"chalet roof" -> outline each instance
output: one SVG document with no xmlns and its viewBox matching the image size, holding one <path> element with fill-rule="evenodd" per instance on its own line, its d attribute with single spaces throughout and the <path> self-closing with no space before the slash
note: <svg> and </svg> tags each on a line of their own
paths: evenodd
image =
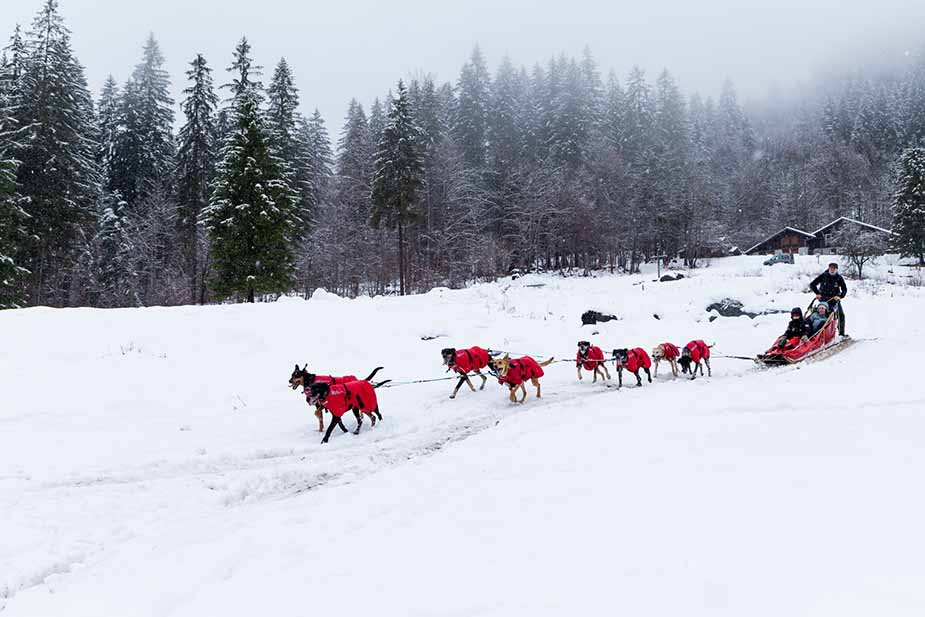
<svg viewBox="0 0 925 617">
<path fill-rule="evenodd" d="M 823 232 L 840 222 L 844 221 L 864 227 L 875 231 L 892 235 L 892 231 L 847 217 L 842 216 L 814 232 L 815 236 Z"/>
<path fill-rule="evenodd" d="M 762 245 L 771 240 L 784 233 L 791 232 L 803 236 L 808 239 L 814 239 L 816 238 L 815 234 L 804 231 L 793 227 L 787 226 L 764 239 L 745 251 L 747 255 Z"/>
</svg>

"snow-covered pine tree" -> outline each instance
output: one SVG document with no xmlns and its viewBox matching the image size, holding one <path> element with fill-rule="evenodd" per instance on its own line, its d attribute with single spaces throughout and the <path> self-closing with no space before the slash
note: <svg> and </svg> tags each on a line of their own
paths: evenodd
<svg viewBox="0 0 925 617">
<path fill-rule="evenodd" d="M 488 126 L 488 111 L 490 103 L 490 76 L 480 49 L 476 46 L 469 59 L 462 68 L 457 88 L 457 100 L 456 115 L 453 128 L 456 139 L 463 151 L 467 165 L 478 170 L 484 169 L 486 153 L 486 141 Z"/>
<path fill-rule="evenodd" d="M 174 102 L 170 95 L 170 78 L 164 67 L 164 58 L 152 33 L 144 44 L 142 58 L 135 68 L 123 91 L 120 113 L 120 129 L 117 136 L 109 180 L 110 190 L 119 192 L 127 203 L 129 212 L 154 189 L 156 184 L 169 177 L 175 152 L 175 142 L 172 134 L 174 118 Z"/>
<path fill-rule="evenodd" d="M 124 211 L 127 205 L 118 193 L 113 193 L 103 190 L 99 199 L 95 234 L 92 242 L 93 264 L 93 288 L 89 298 L 92 305 L 102 307 L 143 306 L 138 291 L 138 278 L 135 269 L 136 254 L 127 226 L 127 218 Z"/>
<path fill-rule="evenodd" d="M 18 76 L 16 72 L 16 64 L 5 58 L 0 67 L 0 309 L 15 308 L 23 305 L 22 279 L 28 272 L 18 265 L 18 254 L 25 239 L 24 223 L 26 219 L 26 215 L 21 206 L 22 201 L 16 182 L 16 173 L 19 163 L 14 157 L 17 141 L 22 135 L 23 131 L 16 126 L 13 116 L 13 102 L 18 86 Z"/>
<path fill-rule="evenodd" d="M 99 139 L 98 160 L 103 178 L 109 178 L 112 168 L 112 163 L 115 152 L 117 136 L 119 132 L 120 112 L 122 103 L 120 90 L 113 76 L 109 75 L 104 83 L 97 106 L 97 122 Z M 103 183 L 109 185 L 108 179 Z"/>
<path fill-rule="evenodd" d="M 312 202 L 313 193 L 310 154 L 299 127 L 303 119 L 298 111 L 299 103 L 299 92 L 287 61 L 283 57 L 277 65 L 267 90 L 268 106 L 267 117 L 273 136 L 272 144 L 284 166 L 288 182 L 298 195 L 301 219 L 307 224 L 313 219 Z"/>
<path fill-rule="evenodd" d="M 612 69 L 608 75 L 607 84 L 604 96 L 602 119 L 603 126 L 601 128 L 603 134 L 613 147 L 619 151 L 624 140 L 625 118 L 625 94 L 617 76 Z"/>
<path fill-rule="evenodd" d="M 904 256 L 912 256 L 918 258 L 920 267 L 925 265 L 925 148 L 915 147 L 904 150 L 897 163 L 895 173 L 896 189 L 893 196 L 894 219 L 893 228 L 895 235 L 893 243 L 894 248 Z"/>
<path fill-rule="evenodd" d="M 215 113 L 219 99 L 214 91 L 212 71 L 202 54 L 197 54 L 186 73 L 190 84 L 184 91 L 182 107 L 186 122 L 179 132 L 176 165 L 174 175 L 178 206 L 177 231 L 185 274 L 188 282 L 189 302 L 194 303 L 204 301 L 205 286 L 201 229 L 199 222 L 200 216 L 209 203 L 210 185 L 215 173 L 217 134 Z"/>
<path fill-rule="evenodd" d="M 623 109 L 623 139 L 620 149 L 622 155 L 627 162 L 633 165 L 643 164 L 651 152 L 652 129 L 655 111 L 652 96 L 651 88 L 646 80 L 644 71 L 638 67 L 634 67 L 627 80 Z"/>
<path fill-rule="evenodd" d="M 399 283 L 400 295 L 406 294 L 405 246 L 404 227 L 418 216 L 417 206 L 424 178 L 423 156 L 421 142 L 422 134 L 414 119 L 407 90 L 400 79 L 389 110 L 385 127 L 376 152 L 372 192 L 373 206 L 371 222 L 377 228 L 384 223 L 389 229 L 398 229 Z"/>
<path fill-rule="evenodd" d="M 389 94 L 386 105 L 383 105 L 379 98 L 376 98 L 370 108 L 368 123 L 368 138 L 371 150 L 374 152 L 385 128 L 386 122 L 386 106 L 391 105 L 391 94 Z"/>
<path fill-rule="evenodd" d="M 283 163 L 275 154 L 272 144 L 272 133 L 261 107 L 264 97 L 259 78 L 259 67 L 253 66 L 249 42 L 244 37 L 236 47 L 232 64 L 228 69 L 234 76 L 228 87 L 231 91 L 230 111 L 233 129 L 222 149 L 222 158 L 216 174 L 216 187 L 203 217 L 211 239 L 214 275 L 210 285 L 220 299 L 237 295 L 253 303 L 258 294 L 284 293 L 292 288 L 294 264 L 294 240 L 302 224 L 297 211 L 298 197 L 287 182 Z"/>
<path fill-rule="evenodd" d="M 330 138 L 324 120 L 317 108 L 308 119 L 301 118 L 299 128 L 301 141 L 305 144 L 308 157 L 309 184 L 311 188 L 305 210 L 311 213 L 316 213 L 327 200 L 333 183 L 334 155 L 331 147 Z"/>
<path fill-rule="evenodd" d="M 690 149 L 690 138 L 686 103 L 674 79 L 668 71 L 664 70 L 657 79 L 654 101 L 653 142 L 654 165 L 650 175 L 653 184 L 654 214 L 656 218 L 656 229 L 657 253 L 662 254 L 675 254 L 682 244 L 684 216 L 684 201 L 688 195 L 687 180 Z"/>
<path fill-rule="evenodd" d="M 25 60 L 21 83 L 21 101 L 15 113 L 17 123 L 25 132 L 15 156 L 21 163 L 16 173 L 19 189 L 26 202 L 28 241 L 25 247 L 25 258 L 21 265 L 31 272 L 28 301 L 33 304 L 65 305 L 71 300 L 73 267 L 76 263 L 82 227 L 90 223 L 99 186 L 99 170 L 96 162 L 97 144 L 92 98 L 88 90 L 83 68 L 72 53 L 70 34 L 59 13 L 57 0 L 46 0 L 25 38 Z"/>
</svg>

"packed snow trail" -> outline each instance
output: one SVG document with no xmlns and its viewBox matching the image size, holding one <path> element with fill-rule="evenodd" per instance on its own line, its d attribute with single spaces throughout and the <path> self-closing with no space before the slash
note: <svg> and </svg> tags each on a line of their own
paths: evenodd
<svg viewBox="0 0 925 617">
<path fill-rule="evenodd" d="M 925 342 L 919 289 L 884 284 L 855 285 L 849 298 L 851 334 L 867 340 L 819 363 L 761 371 L 742 361 L 714 360 L 714 377 L 611 388 L 576 380 L 573 366 L 553 365 L 545 372 L 543 400 L 513 406 L 494 380 L 474 395 L 465 388 L 450 402 L 451 381 L 395 388 L 381 393 L 384 423 L 321 445 L 310 408 L 285 384 L 294 361 L 328 372 L 363 372 L 385 363 L 385 378 L 442 377 L 439 348 L 474 344 L 561 354 L 587 338 L 606 349 L 703 338 L 728 354 L 753 355 L 783 330 L 786 316 L 708 320 L 703 306 L 728 294 L 757 309 L 806 304 L 800 286 L 818 267 L 815 258 L 767 269 L 746 258 L 722 260 L 678 283 L 634 285 L 647 277 L 556 278 L 537 277 L 415 297 L 346 301 L 327 296 L 270 305 L 111 311 L 33 309 L 0 313 L 0 329 L 11 344 L 0 352 L 0 605 L 8 615 L 302 615 L 307 609 L 348 614 L 544 614 L 621 612 L 664 615 L 919 614 L 925 605 L 920 524 L 925 505 L 915 486 L 923 462 L 925 387 L 902 359 Z M 578 317 L 587 308 L 609 309 L 623 320 L 580 329 Z"/>
</svg>

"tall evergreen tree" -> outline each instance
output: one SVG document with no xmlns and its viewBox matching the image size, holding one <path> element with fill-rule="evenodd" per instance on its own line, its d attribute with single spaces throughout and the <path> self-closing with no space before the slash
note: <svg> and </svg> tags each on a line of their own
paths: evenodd
<svg viewBox="0 0 925 617">
<path fill-rule="evenodd" d="M 116 139 L 109 181 L 109 188 L 120 193 L 132 209 L 155 189 L 157 183 L 168 177 L 172 168 L 175 146 L 172 130 L 174 119 L 174 102 L 170 95 L 170 79 L 164 67 L 164 58 L 152 33 L 145 42 L 141 60 L 134 70 L 124 89 L 120 114 L 120 129 Z"/>
<path fill-rule="evenodd" d="M 22 99 L 16 110 L 16 122 L 25 132 L 14 157 L 21 162 L 16 173 L 20 192 L 28 201 L 26 227 L 30 241 L 25 247 L 26 255 L 22 265 L 31 272 L 29 301 L 36 304 L 64 305 L 69 302 L 81 230 L 92 218 L 92 210 L 98 189 L 99 175 L 96 161 L 97 145 L 92 98 L 88 90 L 83 69 L 72 52 L 70 34 L 59 13 L 57 0 L 46 0 L 25 39 L 26 57 L 21 82 Z"/>
<path fill-rule="evenodd" d="M 297 210 L 298 197 L 287 182 L 284 165 L 272 148 L 272 133 L 261 107 L 264 98 L 261 83 L 255 79 L 261 74 L 250 58 L 251 47 L 245 38 L 236 47 L 233 64 L 228 69 L 234 77 L 228 86 L 232 93 L 230 108 L 234 128 L 222 149 L 222 159 L 217 172 L 216 187 L 209 206 L 203 214 L 212 244 L 214 267 L 213 289 L 219 298 L 238 295 L 253 303 L 258 294 L 287 292 L 292 288 L 294 264 L 293 244 L 301 223 Z"/>
<path fill-rule="evenodd" d="M 184 91 L 185 98 L 182 107 L 186 122 L 180 130 L 175 177 L 178 205 L 177 230 L 184 258 L 190 302 L 203 301 L 205 280 L 204 282 L 199 220 L 202 213 L 209 203 L 210 184 L 214 176 L 216 163 L 215 146 L 217 142 L 215 112 L 219 101 L 213 87 L 212 71 L 202 54 L 197 54 L 186 74 L 190 84 Z"/>
<path fill-rule="evenodd" d="M 372 224 L 377 228 L 383 223 L 390 228 L 398 230 L 399 284 L 401 296 L 406 293 L 405 246 L 404 228 L 419 215 L 417 208 L 424 177 L 423 157 L 421 143 L 422 133 L 414 119 L 408 94 L 403 82 L 399 81 L 387 118 L 387 122 L 376 152 L 372 194 L 373 201 Z"/>
<path fill-rule="evenodd" d="M 122 103 L 120 90 L 113 76 L 109 75 L 104 83 L 97 107 L 97 122 L 99 139 L 98 158 L 102 175 L 106 179 L 104 183 L 108 186 L 116 149 L 116 141 L 119 133 L 120 111 Z"/>
<path fill-rule="evenodd" d="M 893 230 L 895 234 L 894 246 L 902 255 L 918 257 L 919 265 L 925 265 L 925 148 L 917 147 L 905 150 L 898 161 L 896 171 L 896 190 L 893 197 L 894 221 Z"/>
<path fill-rule="evenodd" d="M 485 166 L 486 148 L 486 140 L 488 128 L 488 112 L 490 101 L 490 76 L 480 49 L 476 47 L 462 69 L 457 87 L 458 93 L 454 130 L 457 141 L 462 149 L 467 164 L 474 169 L 481 169 Z"/>
<path fill-rule="evenodd" d="M 21 284 L 21 280 L 28 272 L 18 265 L 19 248 L 26 238 L 24 224 L 27 216 L 21 207 L 22 199 L 18 192 L 16 181 L 16 172 L 20 162 L 14 158 L 14 152 L 18 145 L 17 141 L 22 135 L 22 131 L 17 128 L 13 116 L 13 101 L 17 87 L 18 76 L 15 72 L 15 64 L 6 59 L 0 67 L 0 309 L 22 306 L 24 300 Z"/>
<path fill-rule="evenodd" d="M 309 212 L 316 213 L 327 199 L 333 183 L 334 156 L 331 146 L 328 132 L 324 120 L 319 111 L 316 109 L 310 118 L 301 120 L 300 125 L 301 139 L 307 149 L 310 193 L 309 200 L 310 207 Z"/>
<path fill-rule="evenodd" d="M 299 103 L 299 94 L 290 67 L 283 57 L 276 66 L 267 92 L 268 98 L 268 108 L 267 117 L 273 136 L 273 145 L 286 170 L 287 179 L 298 196 L 302 219 L 307 223 L 312 219 L 313 193 L 308 147 L 298 127 L 303 120 L 298 111 Z"/>
</svg>

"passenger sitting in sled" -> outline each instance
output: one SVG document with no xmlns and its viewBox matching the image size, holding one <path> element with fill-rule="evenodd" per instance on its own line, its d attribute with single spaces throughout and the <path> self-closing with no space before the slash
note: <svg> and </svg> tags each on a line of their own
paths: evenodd
<svg viewBox="0 0 925 617">
<path fill-rule="evenodd" d="M 791 319 L 785 332 L 777 341 L 777 347 L 782 350 L 795 348 L 808 335 L 808 327 L 803 317 L 802 310 L 798 307 L 794 307 L 791 312 Z"/>
<path fill-rule="evenodd" d="M 822 328 L 829 318 L 828 305 L 826 302 L 819 302 L 814 312 L 808 316 L 806 320 L 808 328 L 808 336 L 813 336 Z"/>
</svg>

